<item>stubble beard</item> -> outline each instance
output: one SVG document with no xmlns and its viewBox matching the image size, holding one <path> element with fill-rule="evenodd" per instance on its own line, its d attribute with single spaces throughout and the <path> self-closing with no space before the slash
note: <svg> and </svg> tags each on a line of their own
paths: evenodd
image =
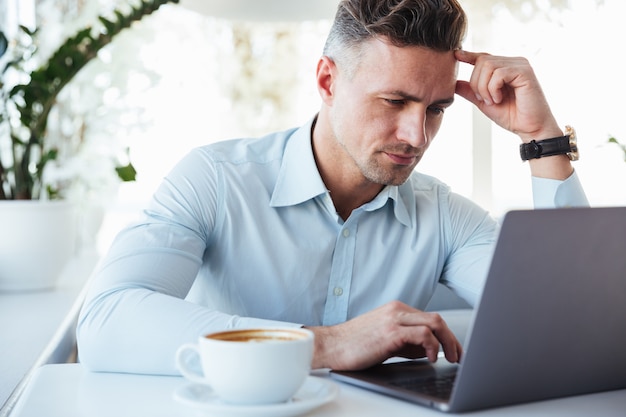
<svg viewBox="0 0 626 417">
<path fill-rule="evenodd" d="M 354 157 L 352 157 L 363 176 L 370 182 L 386 186 L 397 186 L 401 185 L 407 181 L 415 167 L 421 158 L 421 156 L 417 158 L 415 162 L 411 165 L 405 165 L 385 164 L 380 160 L 387 158 L 384 151 L 379 151 L 363 162 Z"/>
<path fill-rule="evenodd" d="M 392 163 L 388 158 L 386 152 L 396 152 L 402 154 L 411 154 L 416 153 L 412 147 L 408 146 L 388 146 L 385 148 L 378 149 L 372 154 L 364 158 L 360 158 L 358 154 L 353 153 L 346 145 L 337 133 L 335 133 L 336 142 L 352 160 L 364 178 L 369 182 L 385 186 L 397 186 L 401 185 L 407 181 L 415 167 L 421 158 L 422 154 L 417 155 L 415 163 L 408 165 L 397 165 Z"/>
<path fill-rule="evenodd" d="M 361 171 L 365 178 L 372 182 L 383 185 L 399 186 L 406 182 L 414 168 L 414 165 L 410 166 L 397 166 L 390 168 L 385 168 L 381 166 L 376 161 L 372 160 L 367 166 L 361 168 Z"/>
</svg>

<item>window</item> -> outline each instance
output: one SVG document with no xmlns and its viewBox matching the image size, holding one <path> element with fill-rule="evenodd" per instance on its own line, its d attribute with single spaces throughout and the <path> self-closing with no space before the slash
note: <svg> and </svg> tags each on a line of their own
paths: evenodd
<svg viewBox="0 0 626 417">
<path fill-rule="evenodd" d="M 138 183 L 121 185 L 117 204 L 112 207 L 101 239 L 106 246 L 115 232 L 143 206 L 168 170 L 193 147 L 217 140 L 299 125 L 313 115 L 319 107 L 319 99 L 314 88 L 314 73 L 330 21 L 278 24 L 231 25 L 227 21 L 199 15 L 179 5 L 165 7 L 143 22 L 136 32 L 143 42 L 138 54 L 131 47 L 108 58 L 125 66 L 140 61 L 158 81 L 158 87 L 133 94 L 125 99 L 142 108 L 148 124 L 128 138 L 132 160 L 139 172 Z M 470 17 L 470 31 L 465 49 L 512 56 L 525 56 L 532 62 L 558 123 L 574 125 L 578 133 L 582 160 L 574 163 L 592 205 L 626 205 L 626 164 L 619 149 L 606 141 L 613 135 L 626 144 L 626 125 L 622 121 L 625 111 L 626 83 L 622 82 L 621 40 L 626 38 L 626 26 L 622 24 L 626 3 L 620 0 L 520 1 L 468 1 L 464 3 Z M 418 167 L 420 171 L 437 177 L 448 183 L 455 191 L 474 199 L 498 217 L 511 209 L 532 207 L 528 165 L 519 160 L 517 137 L 492 124 L 460 98 L 447 112 L 439 135 Z M 246 64 L 245 57 L 262 59 L 253 66 Z M 464 67 L 459 76 L 467 77 L 470 69 Z M 264 125 L 258 121 L 274 121 Z"/>
</svg>

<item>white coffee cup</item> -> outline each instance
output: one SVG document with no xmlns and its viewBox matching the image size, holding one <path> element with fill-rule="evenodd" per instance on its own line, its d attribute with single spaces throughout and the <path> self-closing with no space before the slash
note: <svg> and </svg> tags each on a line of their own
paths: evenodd
<svg viewBox="0 0 626 417">
<path fill-rule="evenodd" d="M 314 335 L 311 331 L 300 328 L 265 328 L 255 329 L 232 330 L 209 334 L 200 337 L 197 343 L 183 344 L 176 353 L 176 364 L 183 376 L 192 382 L 209 385 L 223 402 L 241 405 L 255 405 L 279 403 L 289 400 L 303 384 L 311 369 Z M 202 369 L 198 369 L 198 360 Z"/>
</svg>

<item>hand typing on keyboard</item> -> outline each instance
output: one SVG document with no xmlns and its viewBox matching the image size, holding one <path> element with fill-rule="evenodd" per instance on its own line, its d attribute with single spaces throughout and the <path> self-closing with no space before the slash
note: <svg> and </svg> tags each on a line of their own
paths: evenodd
<svg viewBox="0 0 626 417">
<path fill-rule="evenodd" d="M 316 344 L 313 362 L 313 368 L 329 368 L 337 370 L 354 370 L 363 369 L 382 362 L 389 358 L 397 356 L 408 358 L 428 357 L 429 361 L 436 362 L 441 346 L 446 359 L 450 362 L 459 362 L 462 354 L 462 346 L 439 314 L 426 312 L 412 308 L 400 302 L 394 301 L 356 318 L 334 326 L 318 327 L 310 327 L 316 337 Z"/>
</svg>

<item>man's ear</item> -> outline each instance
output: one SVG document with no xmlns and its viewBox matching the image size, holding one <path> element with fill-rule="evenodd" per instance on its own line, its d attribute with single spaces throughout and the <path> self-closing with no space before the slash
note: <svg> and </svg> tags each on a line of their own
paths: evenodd
<svg viewBox="0 0 626 417">
<path fill-rule="evenodd" d="M 316 74 L 318 91 L 323 102 L 327 105 L 331 105 L 334 97 L 334 85 L 338 72 L 336 65 L 332 59 L 326 56 L 322 56 L 318 62 Z"/>
</svg>

